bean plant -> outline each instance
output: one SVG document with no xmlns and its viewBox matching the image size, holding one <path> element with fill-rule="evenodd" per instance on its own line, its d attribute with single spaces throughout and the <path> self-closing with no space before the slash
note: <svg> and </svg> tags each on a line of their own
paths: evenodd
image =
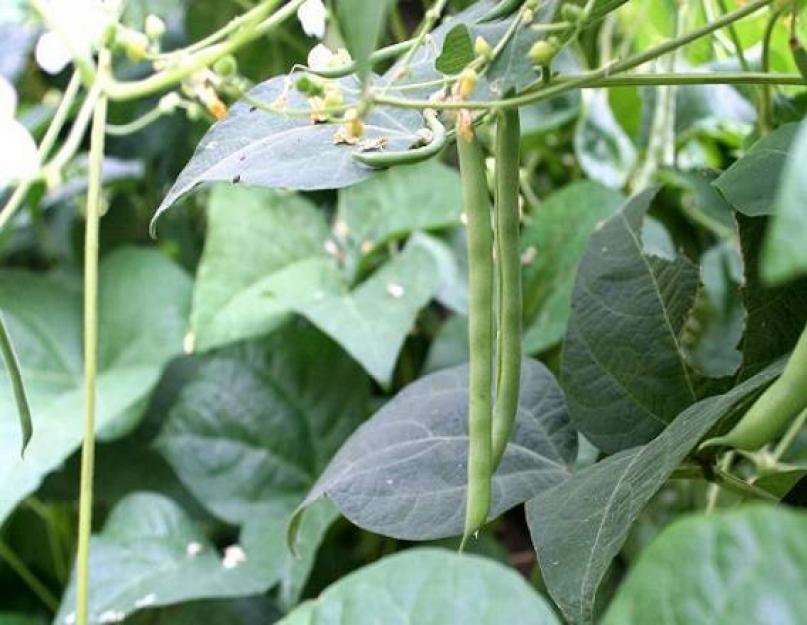
<svg viewBox="0 0 807 625">
<path fill-rule="evenodd" d="M 0 9 L 0 447 L 0 625 L 183 624 L 633 625 L 656 623 L 759 625 L 807 623 L 807 331 L 807 98 L 807 2 L 799 0 L 5 0 Z"/>
</svg>

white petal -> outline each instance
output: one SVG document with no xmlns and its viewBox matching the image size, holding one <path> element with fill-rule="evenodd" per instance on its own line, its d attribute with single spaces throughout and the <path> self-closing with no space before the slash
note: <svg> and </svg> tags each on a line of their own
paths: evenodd
<svg viewBox="0 0 807 625">
<path fill-rule="evenodd" d="M 0 74 L 0 120 L 13 119 L 17 104 L 17 94 L 13 85 L 4 77 Z"/>
<path fill-rule="evenodd" d="M 30 177 L 37 173 L 39 166 L 36 143 L 31 135 L 23 125 L 12 119 L 0 120 L 0 159 L 0 188 L 5 187 L 11 182 Z"/>
<path fill-rule="evenodd" d="M 297 15 L 304 31 L 308 35 L 321 39 L 325 36 L 326 20 L 326 9 L 321 0 L 307 0 L 298 8 Z"/>
<path fill-rule="evenodd" d="M 37 43 L 35 51 L 35 56 L 37 64 L 46 72 L 50 74 L 57 74 L 64 70 L 71 61 L 72 57 L 68 48 L 61 38 L 55 32 L 45 32 L 40 37 Z"/>
<path fill-rule="evenodd" d="M 308 67 L 314 70 L 320 70 L 328 68 L 335 54 L 327 47 L 323 44 L 320 43 L 315 46 L 309 53 L 307 61 Z"/>
</svg>

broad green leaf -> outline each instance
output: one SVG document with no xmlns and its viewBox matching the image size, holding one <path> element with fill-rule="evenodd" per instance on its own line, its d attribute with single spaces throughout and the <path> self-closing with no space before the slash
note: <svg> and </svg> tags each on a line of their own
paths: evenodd
<svg viewBox="0 0 807 625">
<path fill-rule="evenodd" d="M 262 594 L 278 582 L 286 552 L 282 539 L 283 518 L 266 529 L 276 534 L 243 532 L 240 544 L 230 546 L 221 553 L 206 536 L 173 501 L 161 495 L 143 492 L 130 495 L 113 509 L 101 533 L 92 538 L 90 554 L 90 622 L 94 624 L 116 622 L 141 609 L 171 605 L 196 599 L 238 597 Z M 75 609 L 75 579 L 72 579 L 53 624 L 60 625 L 70 621 Z"/>
<path fill-rule="evenodd" d="M 181 197 L 203 182 L 226 181 L 254 186 L 279 187 L 308 190 L 338 188 L 350 185 L 370 176 L 373 170 L 355 161 L 351 154 L 357 147 L 333 141 L 341 126 L 333 124 L 315 124 L 307 117 L 267 112 L 242 100 L 231 108 L 227 118 L 217 123 L 208 131 L 155 214 L 155 220 Z M 365 140 L 386 138 L 386 150 L 405 150 L 418 140 L 417 131 L 425 125 L 418 111 L 391 110 L 384 107 L 376 107 L 365 120 Z M 289 109 L 301 110 L 309 107 L 307 99 L 294 88 L 295 75 L 275 77 L 257 86 L 249 92 L 250 98 L 270 104 L 279 100 L 286 102 Z M 357 99 L 355 78 L 345 78 L 341 82 L 346 90 L 345 99 L 348 103 Z"/>
<path fill-rule="evenodd" d="M 693 224 L 702 228 L 722 240 L 736 241 L 738 237 L 738 228 L 733 209 L 715 188 L 712 183 L 715 177 L 714 173 L 707 171 L 683 171 L 667 169 L 657 173 L 658 179 L 666 185 L 681 190 L 680 206 L 683 213 Z"/>
<path fill-rule="evenodd" d="M 297 321 L 274 333 L 266 341 L 235 346 L 207 356 L 172 408 L 157 444 L 181 480 L 205 507 L 225 521 L 239 523 L 247 521 L 268 504 L 294 506 L 300 501 L 335 452 L 362 419 L 369 393 L 369 384 L 359 367 L 343 354 L 336 345 L 309 326 Z"/>
<path fill-rule="evenodd" d="M 370 2 L 363 0 L 336 0 L 336 12 L 339 22 L 340 30 L 345 40 L 345 45 L 358 66 L 358 74 L 362 81 L 367 77 L 370 71 L 369 57 L 376 47 L 385 25 L 385 18 L 391 4 L 391 0 L 374 0 Z"/>
<path fill-rule="evenodd" d="M 356 431 L 342 447 L 306 498 L 303 508 L 324 496 L 330 498 L 347 518 L 364 529 L 401 539 L 426 540 L 458 535 L 462 532 L 466 483 L 468 366 L 459 366 L 423 377 L 404 389 Z M 577 438 L 568 420 L 563 394 L 549 371 L 537 361 L 525 360 L 522 367 L 521 393 L 515 431 L 493 480 L 492 518 L 569 477 L 570 466 L 576 455 Z"/>
<path fill-rule="evenodd" d="M 764 283 L 760 275 L 759 259 L 767 220 L 760 218 L 746 218 L 740 215 L 738 220 L 740 227 L 741 245 L 746 273 L 746 282 L 743 292 L 744 305 L 747 312 L 745 335 L 743 341 L 743 364 L 738 376 L 744 379 L 754 374 L 781 356 L 791 351 L 807 323 L 807 277 L 779 287 L 771 287 Z"/>
<path fill-rule="evenodd" d="M 581 167 L 590 179 L 612 188 L 620 188 L 625 185 L 637 161 L 636 149 L 623 129 L 619 126 L 610 109 L 605 91 L 587 91 L 583 97 L 583 112 L 578 122 L 574 138 L 574 150 Z"/>
<path fill-rule="evenodd" d="M 0 625 L 42 625 L 43 621 L 35 616 L 20 613 L 0 612 Z"/>
<path fill-rule="evenodd" d="M 744 133 L 750 130 L 756 119 L 756 112 L 752 104 L 733 87 L 728 85 L 684 85 L 676 89 L 676 118 L 675 127 L 680 139 L 685 133 L 704 132 L 718 134 L 728 132 Z M 649 101 L 653 96 L 652 89 L 648 88 L 645 93 Z M 687 71 L 687 67 L 676 66 L 677 71 Z M 722 68 L 716 67 L 713 71 L 720 71 Z M 711 69 L 707 66 L 699 71 Z"/>
<path fill-rule="evenodd" d="M 627 0 L 595 0 L 588 17 L 587 25 L 594 23 L 604 18 L 607 14 L 616 10 L 623 4 L 627 3 Z"/>
<path fill-rule="evenodd" d="M 500 625 L 504 623 L 517 623 L 521 625 L 559 625 L 559 621 L 547 603 L 513 570 L 485 558 L 436 549 L 418 548 L 387 557 L 342 579 L 325 590 L 319 598 L 303 603 L 277 625 L 375 625 L 382 622 L 386 625 L 445 625 L 449 623 L 461 623 L 465 625 Z"/>
<path fill-rule="evenodd" d="M 443 323 L 431 344 L 428 356 L 423 369 L 423 373 L 431 373 L 443 369 L 456 366 L 469 361 L 468 329 L 468 321 L 466 316 L 460 315 L 453 315 Z"/>
<path fill-rule="evenodd" d="M 558 343 L 563 338 L 570 313 L 575 273 L 589 239 L 597 224 L 613 215 L 624 201 L 623 195 L 597 183 L 585 181 L 574 183 L 550 195 L 540 206 L 532 207 L 534 214 L 522 232 L 522 249 L 525 261 L 522 272 L 523 280 L 525 325 L 524 348 L 527 353 L 538 353 Z"/>
<path fill-rule="evenodd" d="M 719 190 L 736 209 L 746 215 L 753 217 L 771 214 L 774 210 L 777 195 L 788 152 L 794 140 L 798 128 L 798 124 L 786 124 L 767 136 L 758 141 L 737 161 L 722 174 L 714 183 Z"/>
<path fill-rule="evenodd" d="M 281 615 L 271 601 L 263 597 L 253 597 L 248 599 L 200 600 L 157 609 L 142 611 L 125 620 L 126 625 L 199 625 L 205 623 L 220 625 L 263 625 L 280 619 Z"/>
<path fill-rule="evenodd" d="M 648 623 L 702 625 L 729 623 L 733 625 L 799 624 L 807 613 L 807 535 L 807 515 L 793 510 L 756 504 L 716 515 L 694 515 L 674 523 L 661 534 L 643 554 L 626 579 L 603 621 L 603 625 L 644 625 Z"/>
<path fill-rule="evenodd" d="M 571 90 L 552 98 L 526 106 L 520 109 L 522 142 L 529 147 L 532 143 L 542 141 L 542 135 L 557 129 L 570 122 L 578 116 L 581 106 L 581 92 L 577 90 Z M 583 67 L 576 54 L 568 48 L 563 48 L 553 60 L 552 70 L 564 74 L 581 72 Z"/>
<path fill-rule="evenodd" d="M 576 426 L 591 442 L 604 451 L 613 452 L 647 442 L 660 432 L 678 413 L 697 400 L 692 374 L 687 367 L 679 336 L 694 299 L 698 283 L 698 268 L 683 255 L 672 261 L 645 254 L 641 239 L 642 223 L 655 193 L 652 189 L 630 199 L 619 212 L 601 225 L 592 236 L 580 265 L 572 299 L 572 310 L 563 351 L 562 383 L 566 392 L 572 419 Z"/>
<path fill-rule="evenodd" d="M 442 51 L 435 61 L 435 66 L 438 71 L 445 75 L 455 75 L 460 73 L 475 58 L 474 45 L 471 40 L 468 28 L 463 24 L 458 24 L 451 29 L 447 34 L 443 43 Z"/>
<path fill-rule="evenodd" d="M 329 259 L 313 259 L 298 263 L 256 284 L 252 292 L 263 297 L 261 305 L 274 312 L 278 306 L 299 313 L 336 341 L 384 387 L 390 383 L 399 352 L 420 311 L 436 294 L 441 278 L 433 253 L 423 245 L 413 242 L 367 279 L 351 291 L 336 265 Z"/>
<path fill-rule="evenodd" d="M 323 246 L 329 235 L 329 230 L 322 214 L 310 202 L 298 195 L 269 190 L 218 185 L 214 188 L 209 200 L 207 218 L 207 235 L 194 289 L 191 328 L 194 334 L 196 347 L 203 350 L 244 338 L 266 334 L 280 324 L 287 316 L 280 310 L 274 316 L 256 307 L 255 297 L 250 297 L 250 287 L 266 277 L 300 260 L 325 257 Z"/>
<path fill-rule="evenodd" d="M 785 162 L 775 202 L 775 212 L 763 252 L 762 276 L 769 284 L 781 284 L 807 272 L 807 183 L 805 179 L 803 167 L 807 159 L 807 124 L 803 123 L 793 141 L 792 147 Z"/>
<path fill-rule="evenodd" d="M 572 478 L 539 495 L 527 503 L 527 517 L 533 541 L 547 588 L 569 621 L 579 625 L 593 624 L 596 593 L 611 563 L 620 551 L 637 516 L 666 481 L 674 470 L 720 420 L 729 415 L 742 400 L 774 379 L 785 366 L 781 361 L 723 395 L 706 398 L 686 409 L 655 439 L 646 445 L 620 452 L 574 474 Z"/>
<path fill-rule="evenodd" d="M 459 176 L 456 170 L 444 165 L 437 161 L 432 160 L 415 166 L 396 167 L 382 172 L 368 180 L 340 191 L 336 218 L 335 239 L 345 252 L 349 273 L 362 269 L 362 259 L 374 250 L 384 246 L 389 242 L 401 239 L 416 231 L 430 231 L 459 225 L 462 211 L 462 200 Z"/>
<path fill-rule="evenodd" d="M 19 436 L 13 397 L 5 375 L 0 376 L 0 440 L 4 446 L 0 459 L 0 473 L 4 478 L 0 491 L 0 520 L 5 519 L 20 500 L 38 488 L 43 477 L 58 467 L 80 444 L 83 428 L 83 369 L 81 339 L 82 311 L 80 284 L 77 280 L 20 271 L 0 271 L 0 303 L 15 341 L 32 411 L 36 418 L 38 431 L 27 451 L 24 462 L 19 456 Z M 100 268 L 99 357 L 97 429 L 110 435 L 123 433 L 136 425 L 142 405 L 171 357 L 181 352 L 190 298 L 190 282 L 186 274 L 155 251 L 125 249 L 106 256 Z"/>
</svg>

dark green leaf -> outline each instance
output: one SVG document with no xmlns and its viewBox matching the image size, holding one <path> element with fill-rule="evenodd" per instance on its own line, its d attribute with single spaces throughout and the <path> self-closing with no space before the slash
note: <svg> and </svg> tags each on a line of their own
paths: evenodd
<svg viewBox="0 0 807 625">
<path fill-rule="evenodd" d="M 805 177 L 804 167 L 807 162 L 807 124 L 802 123 L 785 162 L 775 202 L 775 212 L 764 249 L 763 258 L 762 275 L 769 284 L 780 284 L 807 273 L 807 181 Z"/>
<path fill-rule="evenodd" d="M 247 521 L 268 504 L 294 506 L 300 501 L 335 452 L 361 420 L 369 393 L 368 381 L 356 364 L 344 355 L 337 346 L 308 325 L 296 322 L 273 334 L 263 343 L 239 345 L 207 357 L 172 409 L 158 442 L 159 447 L 185 485 L 209 510 L 224 520 L 235 523 Z"/>
<path fill-rule="evenodd" d="M 265 625 L 270 622 L 275 622 L 281 616 L 277 609 L 267 598 L 254 597 L 247 599 L 213 600 L 202 600 L 185 603 L 178 605 L 140 612 L 125 621 L 126 625 L 198 625 L 205 623 L 220 625 Z M 0 620 L 0 625 L 4 625 Z"/>
<path fill-rule="evenodd" d="M 442 51 L 435 61 L 435 66 L 438 71 L 445 75 L 455 75 L 460 73 L 475 58 L 474 47 L 467 27 L 463 24 L 458 24 L 451 29 L 447 34 L 443 43 Z"/>
<path fill-rule="evenodd" d="M 567 394 L 572 421 L 598 448 L 611 452 L 647 442 L 656 435 L 678 414 L 697 399 L 691 373 L 688 369 L 679 336 L 687 314 L 693 302 L 698 282 L 698 268 L 682 255 L 673 261 L 646 255 L 641 242 L 642 222 L 656 191 L 646 191 L 628 201 L 618 213 L 603 224 L 592 236 L 580 266 L 574 290 L 569 328 L 563 350 L 562 383 Z"/>
<path fill-rule="evenodd" d="M 807 585 L 807 517 L 803 513 L 770 506 L 755 505 L 717 515 L 695 516 L 679 521 L 664 531 L 644 553 L 629 575 L 606 615 L 603 625 L 632 625 L 686 623 L 690 625 L 713 625 L 719 623 L 749 625 L 799 623 L 807 612 L 807 594 L 802 591 Z"/>
<path fill-rule="evenodd" d="M 340 127 L 333 124 L 313 124 L 308 117 L 270 113 L 242 101 L 232 107 L 226 119 L 214 125 L 200 142 L 194 154 L 157 210 L 155 219 L 183 196 L 201 183 L 216 181 L 235 181 L 246 185 L 300 189 L 329 189 L 347 186 L 370 176 L 373 170 L 355 161 L 351 155 L 356 146 L 335 143 L 334 138 Z M 365 118 L 366 139 L 387 138 L 386 149 L 405 150 L 418 140 L 416 133 L 424 124 L 420 113 L 377 107 Z M 270 104 L 285 96 L 289 109 L 308 109 L 307 98 L 293 88 L 296 75 L 275 77 L 250 90 L 251 98 Z M 355 78 L 345 78 L 341 82 L 349 91 L 344 95 L 347 102 L 355 101 Z"/>
<path fill-rule="evenodd" d="M 725 171 L 714 183 L 732 205 L 738 210 L 748 216 L 770 215 L 774 210 L 776 197 L 789 149 L 794 140 L 798 128 L 798 124 L 788 124 L 779 128 L 771 134 L 757 141 L 746 154 Z"/>
<path fill-rule="evenodd" d="M 82 387 L 83 366 L 81 341 L 82 317 L 81 291 L 78 280 L 7 270 L 0 273 L 0 306 L 4 311 L 20 360 L 32 411 L 37 417 L 37 435 L 31 442 L 24 461 L 20 459 L 13 395 L 4 375 L 0 377 L 0 441 L 4 446 L 0 458 L 0 472 L 4 477 L 4 486 L 0 491 L 0 520 L 4 519 L 19 501 L 38 487 L 43 477 L 59 466 L 80 444 L 82 433 L 83 392 Z M 99 359 L 97 428 L 109 436 L 122 434 L 135 426 L 142 412 L 142 405 L 169 359 L 180 352 L 186 327 L 190 296 L 190 282 L 186 274 L 155 251 L 125 249 L 106 256 L 100 268 Z"/>
<path fill-rule="evenodd" d="M 376 625 L 382 618 L 384 623 L 411 623 L 419 625 L 445 625 L 449 623 L 461 623 L 465 625 L 500 625 L 504 623 L 517 623 L 521 625 L 558 625 L 558 621 L 551 608 L 516 572 L 490 560 L 478 556 L 462 555 L 443 550 L 420 548 L 390 556 L 343 579 L 327 589 L 318 599 L 303 603 L 277 625 Z"/>
<path fill-rule="evenodd" d="M 637 516 L 682 461 L 715 424 L 732 411 L 739 402 L 771 381 L 781 372 L 783 365 L 781 361 L 723 395 L 707 398 L 686 409 L 656 439 L 644 446 L 623 451 L 576 473 L 567 481 L 538 495 L 527 504 L 527 516 L 533 541 L 547 588 L 568 620 L 578 625 L 588 625 L 593 622 L 596 592 L 610 565 L 622 547 Z"/>
<path fill-rule="evenodd" d="M 613 215 L 625 199 L 621 194 L 593 182 L 574 182 L 549 196 L 541 205 L 532 208 L 534 214 L 522 233 L 522 248 L 526 262 L 522 272 L 523 277 L 525 326 L 524 349 L 529 353 L 538 353 L 558 343 L 563 337 L 571 310 L 571 301 L 575 275 L 589 239 L 597 224 Z"/>
<path fill-rule="evenodd" d="M 308 495 L 303 507 L 324 496 L 329 497 L 346 517 L 359 526 L 374 532 L 403 539 L 424 540 L 457 535 L 462 532 L 466 483 L 468 366 L 460 366 L 426 376 L 407 387 L 357 430 L 340 450 Z M 577 438 L 569 423 L 562 393 L 548 370 L 536 361 L 525 360 L 522 369 L 522 383 L 516 430 L 493 481 L 492 518 L 543 490 L 568 478 L 570 465 L 576 456 Z"/>
</svg>

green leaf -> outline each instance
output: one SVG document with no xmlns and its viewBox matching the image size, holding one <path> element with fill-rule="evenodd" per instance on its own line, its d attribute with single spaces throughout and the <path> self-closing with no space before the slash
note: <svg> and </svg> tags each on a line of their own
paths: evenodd
<svg viewBox="0 0 807 625">
<path fill-rule="evenodd" d="M 447 368 L 456 366 L 469 361 L 468 324 L 467 317 L 462 315 L 453 315 L 442 324 L 430 347 L 429 354 L 423 369 L 423 373 L 430 373 Z"/>
<path fill-rule="evenodd" d="M 303 603 L 277 625 L 376 625 L 382 617 L 385 624 L 444 625 L 448 623 L 461 623 L 465 625 L 499 625 L 503 623 L 517 623 L 521 625 L 559 625 L 558 619 L 546 602 L 514 570 L 480 556 L 462 555 L 443 550 L 418 548 L 387 557 L 348 576 L 326 589 L 318 599 Z"/>
<path fill-rule="evenodd" d="M 762 276 L 769 284 L 781 284 L 807 272 L 807 182 L 804 176 L 804 165 L 807 160 L 807 124 L 802 123 L 785 162 L 775 202 L 775 212 L 763 252 Z"/>
<path fill-rule="evenodd" d="M 239 345 L 208 356 L 172 407 L 157 444 L 184 484 L 206 508 L 225 521 L 239 523 L 247 521 L 268 504 L 293 507 L 301 500 L 332 456 L 361 420 L 369 394 L 369 384 L 359 367 L 343 354 L 335 344 L 306 324 L 295 321 L 262 342 Z"/>
<path fill-rule="evenodd" d="M 376 47 L 385 25 L 385 17 L 392 3 L 391 0 L 375 0 L 371 3 L 364 0 L 337 0 L 336 5 L 336 12 L 341 32 L 344 37 L 346 47 L 357 64 L 357 73 L 362 81 L 366 79 L 370 71 L 369 57 Z"/>
<path fill-rule="evenodd" d="M 455 75 L 460 73 L 467 65 L 473 61 L 475 57 L 474 48 L 468 29 L 464 24 L 458 24 L 451 29 L 447 34 L 443 42 L 442 51 L 435 61 L 435 66 L 438 71 L 445 75 Z"/>
<path fill-rule="evenodd" d="M 612 216 L 624 201 L 623 195 L 594 182 L 575 182 L 552 194 L 539 206 L 533 208 L 534 214 L 522 232 L 522 250 L 527 261 L 522 270 L 523 282 L 525 327 L 524 348 L 527 353 L 539 353 L 557 344 L 563 337 L 571 310 L 571 302 L 575 274 L 590 237 L 599 222 Z"/>
<path fill-rule="evenodd" d="M 336 240 L 346 253 L 346 264 L 351 275 L 364 269 L 363 259 L 374 250 L 384 246 L 390 242 L 402 239 L 416 231 L 430 231 L 459 225 L 463 206 L 459 176 L 456 170 L 433 160 L 416 165 L 391 168 L 364 182 L 342 190 L 339 194 L 335 232 Z"/>
<path fill-rule="evenodd" d="M 807 279 L 803 278 L 779 287 L 770 287 L 761 279 L 759 261 L 767 221 L 762 218 L 747 218 L 739 215 L 741 245 L 746 273 L 746 282 L 743 292 L 744 307 L 747 311 L 746 330 L 743 342 L 743 364 L 738 376 L 744 379 L 754 374 L 775 360 L 791 351 L 807 323 Z"/>
<path fill-rule="evenodd" d="M 3 375 L 0 382 L 0 440 L 4 446 L 0 459 L 0 473 L 5 477 L 0 492 L 0 520 L 5 519 L 18 502 L 38 488 L 43 477 L 58 467 L 80 444 L 82 435 L 83 391 L 83 370 L 81 341 L 82 313 L 81 291 L 77 280 L 20 271 L 0 271 L 0 302 L 15 342 L 33 414 L 37 415 L 38 431 L 22 461 L 20 456 L 13 395 Z M 163 367 L 171 357 L 181 352 L 190 298 L 190 282 L 186 274 L 155 251 L 124 249 L 105 257 L 100 269 L 99 356 L 97 429 L 109 435 L 118 435 L 134 427 L 141 414 L 140 408 L 158 379 Z"/>
<path fill-rule="evenodd" d="M 196 599 L 238 597 L 262 594 L 278 582 L 286 552 L 283 542 L 271 534 L 243 532 L 240 545 L 232 545 L 221 553 L 173 501 L 161 495 L 146 492 L 132 494 L 123 500 L 112 510 L 102 532 L 92 538 L 90 553 L 90 582 L 92 590 L 89 609 L 92 623 L 117 622 L 140 609 L 171 605 Z M 54 623 L 64 623 L 75 610 L 75 577 L 67 589 Z M 284 519 L 280 518 L 270 529 L 281 538 Z"/>
<path fill-rule="evenodd" d="M 583 92 L 584 109 L 577 125 L 574 137 L 574 150 L 580 165 L 590 179 L 612 188 L 620 188 L 625 185 L 637 161 L 636 149 L 623 129 L 619 126 L 608 104 L 606 91 Z"/>
<path fill-rule="evenodd" d="M 574 289 L 569 327 L 563 351 L 562 378 L 573 422 L 590 441 L 604 451 L 613 452 L 647 442 L 660 432 L 679 413 L 697 399 L 691 373 L 688 369 L 679 336 L 693 302 L 698 283 L 698 268 L 683 255 L 671 260 L 647 255 L 643 250 L 641 235 L 643 220 L 656 191 L 652 190 L 637 195 L 593 234 L 581 263 Z"/>
<path fill-rule="evenodd" d="M 785 363 L 779 362 L 725 394 L 704 399 L 685 410 L 655 439 L 644 446 L 620 452 L 574 474 L 571 479 L 539 495 L 527 503 L 527 520 L 547 588 L 568 620 L 578 625 L 588 625 L 593 622 L 596 592 L 613 560 L 620 551 L 636 518 L 677 467 L 711 429 L 745 398 L 777 377 Z"/>
<path fill-rule="evenodd" d="M 807 516 L 801 512 L 771 506 L 753 505 L 715 515 L 697 515 L 678 521 L 665 530 L 643 554 L 626 579 L 603 621 L 603 625 L 643 625 L 647 623 L 686 623 L 690 625 L 712 625 L 718 623 L 745 625 L 800 622 L 807 613 L 807 595 L 802 591 L 807 585 Z"/>
<path fill-rule="evenodd" d="M 627 2 L 627 0 L 595 0 L 590 12 L 586 24 L 591 24 L 601 20 L 609 13 L 614 11 Z"/>
<path fill-rule="evenodd" d="M 263 296 L 263 306 L 274 313 L 278 305 L 299 313 L 335 340 L 384 387 L 390 383 L 399 352 L 419 312 L 434 296 L 440 284 L 440 275 L 432 251 L 414 241 L 385 264 L 375 273 L 351 291 L 335 264 L 330 260 L 314 259 L 298 263 L 258 283 L 253 292 Z"/>
<path fill-rule="evenodd" d="M 213 190 L 208 203 L 207 232 L 204 251 L 199 265 L 194 291 L 191 324 L 197 348 L 207 349 L 245 338 L 266 334 L 288 318 L 281 309 L 272 315 L 256 305 L 255 296 L 249 289 L 267 276 L 303 259 L 325 257 L 323 246 L 329 235 L 329 229 L 321 212 L 311 203 L 299 195 L 269 190 L 218 185 Z"/>
<path fill-rule="evenodd" d="M 231 108 L 226 119 L 215 124 L 203 137 L 190 161 L 183 170 L 155 214 L 155 220 L 180 198 L 202 183 L 217 181 L 235 181 L 246 185 L 310 190 L 339 188 L 353 184 L 373 174 L 374 170 L 355 161 L 351 155 L 356 146 L 333 142 L 340 126 L 332 124 L 313 124 L 308 117 L 266 112 L 242 100 Z M 417 131 L 425 126 L 419 111 L 403 111 L 376 106 L 365 120 L 365 139 L 372 140 L 385 136 L 387 150 L 405 150 L 418 141 Z M 285 96 L 288 109 L 305 109 L 309 107 L 306 97 L 294 88 L 295 75 L 274 77 L 249 91 L 250 98 L 270 104 Z M 346 103 L 357 102 L 354 78 L 346 78 L 340 81 L 345 90 Z"/>
<path fill-rule="evenodd" d="M 0 612 L 0 625 L 42 625 L 43 621 L 36 617 L 31 615 L 6 612 Z"/>
<path fill-rule="evenodd" d="M 426 540 L 458 535 L 462 532 L 466 478 L 468 371 L 466 365 L 434 373 L 422 378 L 405 388 L 353 434 L 336 455 L 304 501 L 303 508 L 324 496 L 330 498 L 347 518 L 362 528 L 388 536 L 410 540 Z M 537 361 L 525 360 L 522 367 L 522 379 L 516 430 L 493 480 L 492 518 L 567 478 L 576 455 L 577 437 L 569 423 L 562 392 L 549 371 Z"/>
<path fill-rule="evenodd" d="M 745 215 L 754 217 L 771 214 L 775 208 L 775 202 L 788 152 L 794 140 L 798 128 L 798 124 L 787 124 L 756 142 L 743 157 L 738 160 L 713 183 L 734 207 Z"/>
<path fill-rule="evenodd" d="M 1 310 L 0 312 L 0 354 L 2 354 L 2 361 L 12 389 L 17 410 L 21 436 L 21 456 L 24 456 L 25 450 L 31 439 L 33 432 L 31 413 L 17 356 L 12 343 Z"/>
</svg>

